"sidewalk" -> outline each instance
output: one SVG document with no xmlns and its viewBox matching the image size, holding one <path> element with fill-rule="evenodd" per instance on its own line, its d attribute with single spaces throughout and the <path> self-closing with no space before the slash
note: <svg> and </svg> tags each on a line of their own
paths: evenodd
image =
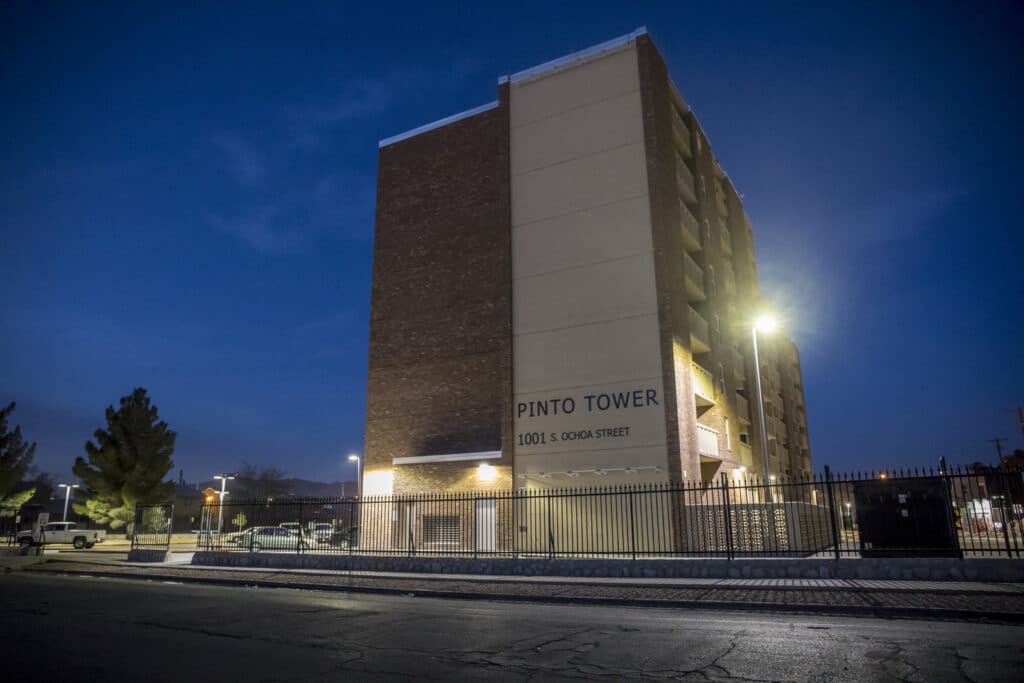
<svg viewBox="0 0 1024 683">
<path fill-rule="evenodd" d="M 314 590 L 393 593 L 428 597 L 662 607 L 694 607 L 723 609 L 828 613 L 893 617 L 1024 622 L 1024 584 L 1008 583 L 860 580 L 845 579 L 701 579 L 492 576 L 419 574 L 385 572 L 205 567 L 189 565 L 187 555 L 165 564 L 130 563 L 102 557 L 60 558 L 45 555 L 32 562 L 19 562 L 12 570 L 152 580 Z"/>
</svg>

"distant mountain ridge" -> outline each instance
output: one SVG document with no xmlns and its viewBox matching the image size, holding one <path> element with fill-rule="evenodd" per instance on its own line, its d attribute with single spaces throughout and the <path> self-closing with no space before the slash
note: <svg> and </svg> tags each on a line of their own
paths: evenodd
<svg viewBox="0 0 1024 683">
<path fill-rule="evenodd" d="M 272 485 L 278 497 L 344 497 L 354 496 L 357 491 L 357 483 L 353 481 L 322 482 L 297 478 L 286 478 L 269 482 L 251 482 L 244 480 L 232 480 L 228 482 L 227 489 L 229 493 L 241 493 L 243 498 L 247 498 L 246 490 L 255 485 Z M 181 498 L 202 497 L 202 491 L 208 487 L 219 491 L 221 484 L 220 480 L 212 480 L 177 485 L 176 495 Z"/>
</svg>

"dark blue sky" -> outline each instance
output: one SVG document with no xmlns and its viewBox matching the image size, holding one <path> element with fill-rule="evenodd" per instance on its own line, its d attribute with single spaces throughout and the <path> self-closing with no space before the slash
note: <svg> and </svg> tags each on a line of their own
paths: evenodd
<svg viewBox="0 0 1024 683">
<path fill-rule="evenodd" d="M 136 4 L 11 2 L 0 8 L 0 160 L 1 401 L 18 400 L 15 420 L 38 445 L 37 464 L 64 478 L 111 402 L 144 385 L 179 436 L 175 459 L 191 481 L 248 461 L 279 465 L 293 475 L 330 481 L 355 475 L 344 454 L 362 447 L 377 140 L 496 98 L 496 78 L 647 25 L 745 202 L 755 228 L 763 285 L 801 346 L 814 465 L 840 469 L 992 458 L 994 436 L 1024 447 L 1014 412 L 1024 396 L 1024 233 L 1020 221 L 1021 102 L 1023 13 L 1013 2 L 840 5 L 735 3 L 493 3 L 254 3 Z"/>
</svg>

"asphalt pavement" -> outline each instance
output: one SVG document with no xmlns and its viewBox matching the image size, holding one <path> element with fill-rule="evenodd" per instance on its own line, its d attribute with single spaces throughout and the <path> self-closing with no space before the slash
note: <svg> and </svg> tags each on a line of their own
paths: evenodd
<svg viewBox="0 0 1024 683">
<path fill-rule="evenodd" d="M 13 571 L 0 576 L 0 637 L 8 654 L 4 667 L 20 681 L 218 681 L 469 680 L 680 678 L 685 680 L 806 681 L 1017 681 L 1024 666 L 1023 627 L 1017 625 L 841 617 L 829 615 L 784 615 L 687 609 L 504 602 L 188 584 Z"/>
</svg>

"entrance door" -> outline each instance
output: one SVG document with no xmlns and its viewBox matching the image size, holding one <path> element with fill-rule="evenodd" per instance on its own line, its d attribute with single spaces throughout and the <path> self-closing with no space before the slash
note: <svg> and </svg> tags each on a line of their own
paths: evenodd
<svg viewBox="0 0 1024 683">
<path fill-rule="evenodd" d="M 496 548 L 496 499 L 476 499 L 476 526 L 475 551 L 480 552 L 494 552 Z"/>
</svg>

